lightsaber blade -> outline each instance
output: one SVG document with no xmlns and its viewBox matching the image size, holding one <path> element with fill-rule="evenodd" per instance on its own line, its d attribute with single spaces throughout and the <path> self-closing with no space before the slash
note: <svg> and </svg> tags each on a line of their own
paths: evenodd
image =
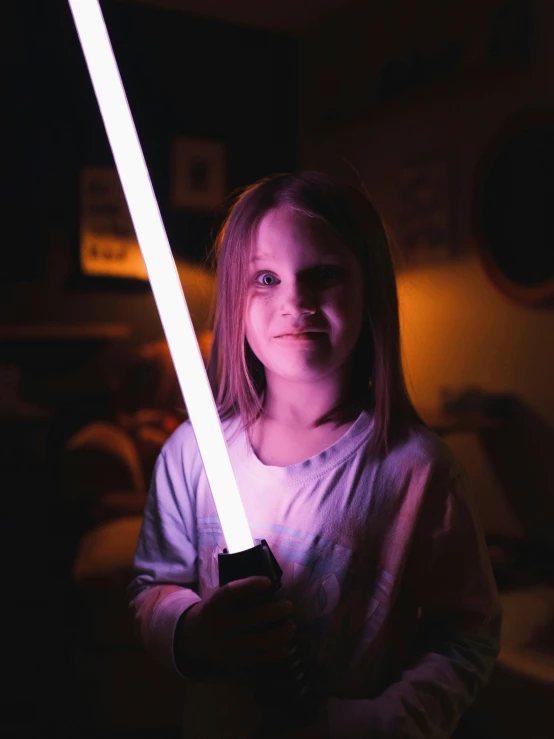
<svg viewBox="0 0 554 739">
<path fill-rule="evenodd" d="M 193 326 L 133 120 L 98 0 L 68 0 L 137 237 L 185 403 L 188 411 L 229 552 L 239 552 L 255 546 L 253 541 L 226 446 L 218 414 Z"/>
</svg>

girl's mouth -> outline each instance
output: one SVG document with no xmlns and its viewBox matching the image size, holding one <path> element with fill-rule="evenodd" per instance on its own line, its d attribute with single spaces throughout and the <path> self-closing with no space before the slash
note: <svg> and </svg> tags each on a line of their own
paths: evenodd
<svg viewBox="0 0 554 739">
<path fill-rule="evenodd" d="M 276 337 L 277 339 L 281 339 L 293 341 L 312 341 L 321 339 L 326 335 L 322 332 L 314 331 L 306 331 L 306 332 L 283 334 Z"/>
</svg>

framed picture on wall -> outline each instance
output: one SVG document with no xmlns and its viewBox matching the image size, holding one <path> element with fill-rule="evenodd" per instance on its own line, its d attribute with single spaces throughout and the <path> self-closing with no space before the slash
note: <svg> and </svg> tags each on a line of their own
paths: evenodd
<svg viewBox="0 0 554 739">
<path fill-rule="evenodd" d="M 81 273 L 88 277 L 125 278 L 144 281 L 148 279 L 146 268 L 136 236 L 117 170 L 109 166 L 89 166 L 81 170 L 80 195 L 80 234 L 79 257 Z"/>
<path fill-rule="evenodd" d="M 171 204 L 174 209 L 178 209 L 206 212 L 216 209 L 223 201 L 227 193 L 226 148 L 222 140 L 182 137 L 176 137 L 172 140 L 171 153 Z"/>
</svg>

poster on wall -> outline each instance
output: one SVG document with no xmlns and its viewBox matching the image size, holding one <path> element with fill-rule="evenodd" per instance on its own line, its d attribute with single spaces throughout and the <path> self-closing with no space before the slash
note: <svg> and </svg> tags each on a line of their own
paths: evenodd
<svg viewBox="0 0 554 739">
<path fill-rule="evenodd" d="M 224 142 L 217 140 L 182 137 L 175 137 L 172 142 L 171 155 L 171 204 L 174 209 L 207 212 L 215 209 L 220 206 L 226 195 L 226 154 Z"/>
<path fill-rule="evenodd" d="M 135 233 L 131 218 L 116 168 L 107 166 L 84 167 L 81 174 L 80 231 L 80 263 L 82 273 L 87 276 L 126 278 L 144 280 L 148 279 L 146 268 Z"/>
</svg>

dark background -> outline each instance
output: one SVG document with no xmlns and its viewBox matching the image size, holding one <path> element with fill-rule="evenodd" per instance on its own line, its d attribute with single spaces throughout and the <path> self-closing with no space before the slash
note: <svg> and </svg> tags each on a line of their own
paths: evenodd
<svg viewBox="0 0 554 739">
<path fill-rule="evenodd" d="M 7 2 L 2 10 L 3 124 L 2 150 L 4 178 L 0 321 L 11 327 L 122 320 L 134 322 L 135 330 L 129 342 L 111 342 L 109 337 L 75 339 L 5 336 L 0 344 L 0 362 L 20 368 L 21 393 L 32 407 L 23 418 L 7 411 L 2 418 L 1 458 L 4 498 L 0 536 L 4 573 L 2 598 L 7 619 L 3 652 L 4 685 L 0 711 L 3 736 L 79 736 L 94 730 L 95 714 L 83 717 L 82 682 L 73 649 L 83 622 L 68 576 L 81 528 L 61 502 L 58 463 L 63 442 L 89 420 L 112 418 L 110 382 L 138 343 L 162 335 L 148 283 L 83 277 L 79 264 L 79 174 L 84 165 L 113 165 L 113 159 L 67 2 Z M 274 171 L 295 169 L 297 156 L 297 45 L 294 39 L 279 34 L 137 5 L 104 1 L 102 7 L 166 229 L 176 257 L 200 265 L 205 258 L 216 222 L 213 215 L 172 211 L 169 202 L 170 144 L 174 135 L 222 139 L 227 149 L 227 177 L 230 192 Z M 207 306 L 193 304 L 190 311 L 200 328 L 206 320 Z"/>
<path fill-rule="evenodd" d="M 169 205 L 169 171 L 171 138 L 180 135 L 220 139 L 228 148 L 228 184 L 231 191 L 273 171 L 294 169 L 296 161 L 297 79 L 297 50 L 295 40 L 277 34 L 238 27 L 155 8 L 107 2 L 102 7 L 124 85 L 170 242 L 177 255 L 201 261 L 210 243 L 212 217 L 173 212 Z M 53 226 L 67 227 L 75 258 L 78 254 L 78 174 L 84 165 L 113 165 L 113 159 L 67 2 L 8 4 L 4 15 L 4 49 L 7 70 L 4 112 L 6 169 L 10 174 L 5 211 L 11 246 L 2 274 L 4 281 L 44 275 L 46 264 L 43 244 Z"/>
<path fill-rule="evenodd" d="M 213 138 L 226 143 L 228 193 L 272 172 L 308 167 L 361 178 L 389 225 L 397 257 L 404 354 L 410 392 L 419 411 L 450 443 L 472 476 L 476 502 L 493 555 L 506 610 L 506 644 L 517 656 L 551 666 L 554 627 L 551 599 L 554 510 L 554 318 L 550 276 L 537 277 L 537 254 L 552 269 L 550 205 L 543 193 L 552 186 L 551 143 L 544 149 L 533 132 L 540 129 L 550 143 L 554 118 L 554 6 L 547 0 L 468 0 L 464 3 L 304 0 L 228 2 L 224 0 L 103 0 L 102 6 L 172 249 L 187 267 L 182 283 L 197 334 L 209 329 L 213 279 L 202 264 L 221 214 L 174 211 L 169 204 L 171 141 L 174 136 Z M 97 595 L 123 609 L 123 571 L 116 583 L 94 591 L 77 588 L 72 569 L 85 536 L 104 529 L 64 499 L 61 470 L 70 438 L 95 421 L 119 424 L 122 412 L 173 411 L 179 400 L 160 400 L 150 388 L 157 371 L 135 360 L 141 347 L 164 338 L 148 284 L 130 280 L 83 277 L 79 264 L 79 172 L 86 165 L 109 165 L 113 162 L 68 6 L 62 0 L 17 2 L 4 2 L 0 27 L 2 70 L 2 262 L 0 272 L 0 459 L 3 487 L 0 533 L 4 627 L 3 667 L 5 680 L 0 707 L 0 734 L 11 737 L 176 737 L 179 703 L 166 713 L 171 692 L 134 641 L 96 649 L 91 634 L 98 625 Z M 546 739 L 551 735 L 553 683 L 503 663 L 469 735 L 481 739 Z M 418 262 L 411 233 L 427 238 L 438 215 L 445 250 Z M 486 259 L 488 251 L 507 258 L 502 239 L 492 234 L 510 234 L 510 277 L 506 282 Z M 531 145 L 502 159 L 508 130 Z M 422 172 L 423 191 L 405 189 L 405 172 Z M 435 162 L 444 165 L 445 181 L 437 188 L 426 177 Z M 541 289 L 532 293 L 517 289 L 530 273 Z"/>
</svg>

